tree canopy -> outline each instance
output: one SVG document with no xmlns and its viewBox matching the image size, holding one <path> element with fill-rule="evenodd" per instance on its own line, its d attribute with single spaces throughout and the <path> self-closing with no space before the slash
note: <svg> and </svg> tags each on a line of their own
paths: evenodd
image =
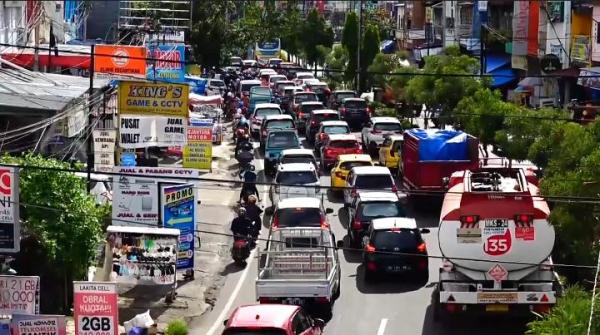
<svg viewBox="0 0 600 335">
<path fill-rule="evenodd" d="M 359 22 L 357 14 L 354 12 L 349 12 L 346 16 L 345 22 L 342 35 L 342 46 L 347 50 L 348 58 L 348 62 L 346 67 L 345 76 L 345 81 L 351 81 L 355 77 L 358 61 L 358 44 Z"/>
<path fill-rule="evenodd" d="M 331 27 L 327 25 L 324 18 L 316 9 L 311 9 L 301 30 L 302 32 L 302 38 L 301 43 L 307 63 L 315 65 L 315 73 L 316 71 L 316 65 L 324 62 L 327 50 L 321 47 L 330 48 L 333 46 L 334 33 Z"/>
</svg>

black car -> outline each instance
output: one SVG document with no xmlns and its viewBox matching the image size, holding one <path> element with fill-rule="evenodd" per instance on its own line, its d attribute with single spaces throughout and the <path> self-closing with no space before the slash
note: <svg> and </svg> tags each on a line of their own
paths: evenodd
<svg viewBox="0 0 600 335">
<path fill-rule="evenodd" d="M 366 100 L 359 98 L 345 98 L 338 109 L 341 119 L 347 122 L 350 127 L 354 129 L 362 129 L 362 126 L 370 120 L 370 112 Z"/>
<path fill-rule="evenodd" d="M 364 246 L 363 257 L 364 277 L 365 281 L 373 281 L 377 275 L 391 275 L 412 276 L 422 280 L 428 279 L 428 255 L 426 245 L 421 234 L 429 233 L 429 229 L 421 229 L 417 228 L 415 219 L 397 217 L 395 218 L 386 218 L 373 220 L 370 226 L 368 234 L 363 241 Z"/>
<path fill-rule="evenodd" d="M 305 136 L 308 143 L 314 145 L 315 140 L 315 136 L 320 127 L 322 121 L 339 120 L 339 115 L 337 111 L 325 109 L 320 110 L 315 110 L 311 111 L 309 116 L 306 120 Z"/>
<path fill-rule="evenodd" d="M 336 90 L 330 95 L 329 100 L 329 108 L 336 110 L 338 109 L 344 99 L 351 98 L 357 98 L 358 94 L 354 91 L 350 90 Z"/>
</svg>

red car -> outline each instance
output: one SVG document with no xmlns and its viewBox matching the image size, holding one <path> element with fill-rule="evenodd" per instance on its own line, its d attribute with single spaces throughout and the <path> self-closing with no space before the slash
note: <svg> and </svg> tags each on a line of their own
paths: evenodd
<svg viewBox="0 0 600 335">
<path fill-rule="evenodd" d="M 304 311 L 301 307 L 292 305 L 263 304 L 253 305 L 241 306 L 235 309 L 230 318 L 224 322 L 225 328 L 221 335 L 260 335 L 264 334 L 273 335 L 321 335 L 324 325 L 324 321 L 320 319 L 314 319 Z"/>
<path fill-rule="evenodd" d="M 324 170 L 328 170 L 332 166 L 339 155 L 346 154 L 362 154 L 363 152 L 360 143 L 353 134 L 330 134 L 321 147 L 321 165 Z"/>
</svg>

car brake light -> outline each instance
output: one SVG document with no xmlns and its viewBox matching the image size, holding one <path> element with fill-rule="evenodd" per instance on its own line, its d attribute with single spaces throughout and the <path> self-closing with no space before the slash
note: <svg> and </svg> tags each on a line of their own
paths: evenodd
<svg viewBox="0 0 600 335">
<path fill-rule="evenodd" d="M 363 153 L 362 148 L 358 147 L 359 148 L 355 148 L 354 151 L 355 154 L 361 154 Z"/>
<path fill-rule="evenodd" d="M 325 216 L 321 216 L 320 224 L 321 228 L 329 228 L 329 225 L 326 220 Z"/>
<path fill-rule="evenodd" d="M 420 244 L 417 247 L 417 251 L 420 253 L 426 253 L 427 251 L 426 245 L 424 242 Z"/>
<path fill-rule="evenodd" d="M 274 215 L 274 217 L 272 223 L 272 228 L 277 228 L 279 225 L 279 219 L 278 215 Z"/>
<path fill-rule="evenodd" d="M 304 118 L 304 113 L 300 111 L 298 113 L 298 118 L 300 118 L 300 119 Z"/>
<path fill-rule="evenodd" d="M 355 219 L 352 223 L 351 228 L 354 230 L 362 230 L 362 225 L 361 221 L 357 218 L 355 218 Z"/>
<path fill-rule="evenodd" d="M 370 243 L 365 246 L 365 252 L 369 253 L 373 253 L 377 251 L 376 250 L 375 246 L 371 245 L 373 244 L 370 244 Z"/>
<path fill-rule="evenodd" d="M 335 175 L 338 179 L 339 178 L 343 180 L 347 179 L 346 178 L 341 171 L 337 171 L 336 173 L 335 171 Z"/>
<path fill-rule="evenodd" d="M 460 222 L 466 224 L 474 224 L 478 222 L 479 220 L 479 216 L 477 215 L 468 215 L 464 216 L 461 216 L 460 218 Z"/>
<path fill-rule="evenodd" d="M 310 124 L 311 124 L 311 126 L 317 125 L 316 124 L 316 120 L 312 120 Z"/>
<path fill-rule="evenodd" d="M 371 130 L 371 133 L 374 134 L 378 134 L 382 132 L 383 131 L 376 129 Z"/>
<path fill-rule="evenodd" d="M 391 190 L 393 191 L 391 192 L 397 193 L 398 191 L 398 189 L 396 185 L 395 184 L 393 185 Z"/>
<path fill-rule="evenodd" d="M 367 262 L 367 269 L 370 271 L 376 271 L 377 269 L 377 264 L 374 262 Z"/>
<path fill-rule="evenodd" d="M 277 302 L 277 299 L 275 298 L 264 297 L 260 297 L 259 299 L 259 303 L 263 304 L 268 303 L 273 303 Z"/>
<path fill-rule="evenodd" d="M 329 303 L 330 301 L 330 299 L 326 297 L 317 297 L 313 300 L 317 303 Z"/>
<path fill-rule="evenodd" d="M 533 221 L 533 215 L 527 214 L 517 214 L 514 219 L 515 221 L 515 223 L 522 224 L 531 224 Z"/>
<path fill-rule="evenodd" d="M 344 107 L 340 108 L 340 112 L 341 114 L 345 114 L 347 110 L 345 109 L 347 108 Z"/>
<path fill-rule="evenodd" d="M 330 156 L 334 154 L 334 151 L 331 149 L 326 149 L 325 152 L 325 156 Z"/>
</svg>

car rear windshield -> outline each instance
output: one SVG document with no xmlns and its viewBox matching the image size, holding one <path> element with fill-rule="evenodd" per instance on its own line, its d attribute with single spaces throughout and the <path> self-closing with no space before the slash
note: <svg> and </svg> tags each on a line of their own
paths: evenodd
<svg viewBox="0 0 600 335">
<path fill-rule="evenodd" d="M 398 123 L 376 123 L 374 126 L 375 131 L 376 130 L 385 131 L 401 131 L 402 129 L 401 125 Z"/>
<path fill-rule="evenodd" d="M 308 105 L 301 105 L 301 109 L 303 113 L 307 114 L 314 110 L 322 109 L 325 107 L 321 104 L 310 104 Z"/>
<path fill-rule="evenodd" d="M 373 165 L 369 162 L 365 161 L 349 161 L 341 163 L 340 168 L 344 170 L 350 170 L 354 167 L 367 166 L 371 166 Z"/>
<path fill-rule="evenodd" d="M 329 142 L 328 146 L 334 148 L 346 149 L 358 147 L 358 142 L 353 140 L 336 140 L 338 141 L 333 141 Z"/>
<path fill-rule="evenodd" d="M 319 123 L 323 121 L 334 120 L 339 120 L 339 118 L 338 114 L 334 113 L 330 113 L 328 114 L 316 114 L 314 115 L 314 119 Z"/>
<path fill-rule="evenodd" d="M 225 85 L 226 84 L 222 81 L 211 81 L 210 84 L 212 86 L 220 87 L 224 87 Z"/>
<path fill-rule="evenodd" d="M 284 148 L 295 147 L 299 145 L 298 140 L 296 134 L 291 132 L 277 132 L 269 134 L 267 146 L 275 148 Z"/>
<path fill-rule="evenodd" d="M 405 211 L 398 202 L 383 201 L 381 202 L 368 202 L 362 203 L 361 207 L 359 211 L 359 215 L 361 220 L 371 220 L 376 218 L 395 217 L 405 217 Z"/>
<path fill-rule="evenodd" d="M 394 250 L 395 248 L 399 248 L 403 250 L 416 250 L 417 246 L 421 240 L 420 234 L 416 230 L 408 229 L 402 229 L 397 231 L 378 231 L 374 233 L 371 239 L 371 243 L 378 249 L 383 250 Z"/>
<path fill-rule="evenodd" d="M 355 96 L 355 94 L 351 92 L 346 92 L 348 93 L 337 93 L 336 95 L 336 99 L 339 101 L 343 101 L 345 99 L 350 98 L 354 98 Z"/>
<path fill-rule="evenodd" d="M 276 183 L 286 185 L 296 185 L 316 183 L 318 179 L 315 172 L 311 171 L 285 171 L 277 173 Z"/>
<path fill-rule="evenodd" d="M 311 93 L 310 94 L 306 93 L 304 94 L 297 94 L 295 95 L 295 99 L 296 103 L 300 103 L 310 101 L 317 101 L 317 98 L 315 94 Z"/>
<path fill-rule="evenodd" d="M 286 335 L 287 333 L 285 330 L 273 328 L 259 328 L 254 327 L 250 328 L 234 328 L 223 331 L 223 335 Z"/>
<path fill-rule="evenodd" d="M 365 109 L 367 108 L 367 104 L 366 101 L 356 101 L 352 100 L 354 101 L 348 101 L 344 102 L 344 104 L 347 108 L 354 109 Z"/>
<path fill-rule="evenodd" d="M 256 110 L 255 116 L 262 116 L 273 115 L 277 115 L 281 114 L 281 113 L 280 109 L 274 108 L 261 108 Z"/>
<path fill-rule="evenodd" d="M 260 86 L 260 84 L 242 84 L 241 87 L 241 91 L 244 92 L 248 92 L 250 91 L 252 87 Z"/>
<path fill-rule="evenodd" d="M 355 186 L 358 188 L 369 189 L 391 188 L 393 185 L 392 179 L 390 175 L 361 175 L 357 176 Z"/>
<path fill-rule="evenodd" d="M 321 220 L 321 216 L 320 209 L 316 208 L 286 208 L 284 209 L 278 209 L 276 215 L 279 222 L 279 227 L 312 226 L 320 226 Z"/>
<path fill-rule="evenodd" d="M 349 134 L 350 132 L 349 128 L 345 126 L 326 126 L 323 128 L 323 132 L 327 134 Z"/>
<path fill-rule="evenodd" d="M 269 121 L 266 126 L 268 129 L 275 128 L 292 128 L 294 127 L 293 122 L 292 120 L 271 120 L 273 121 Z"/>
<path fill-rule="evenodd" d="M 310 163 L 314 164 L 315 160 L 312 156 L 304 155 L 296 155 L 290 156 L 292 155 L 287 155 L 281 160 L 281 164 L 300 163 Z"/>
</svg>

